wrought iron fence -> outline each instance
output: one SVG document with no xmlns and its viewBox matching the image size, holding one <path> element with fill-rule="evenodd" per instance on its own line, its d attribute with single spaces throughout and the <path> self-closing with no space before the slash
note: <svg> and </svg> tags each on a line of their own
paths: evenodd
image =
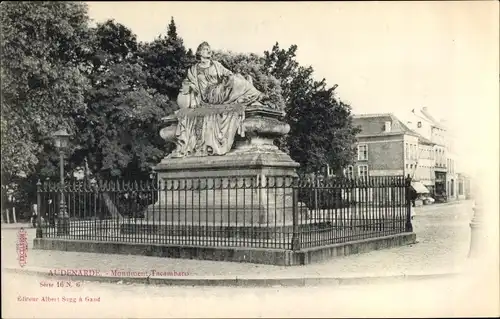
<svg viewBox="0 0 500 319">
<path fill-rule="evenodd" d="M 365 179 L 350 179 L 338 178 L 323 180 L 289 177 L 240 176 L 227 178 L 196 178 L 152 180 L 137 182 L 110 181 L 93 183 L 83 182 L 73 182 L 62 189 L 59 183 L 46 182 L 38 184 L 38 207 L 42 208 L 38 236 L 79 240 L 130 242 L 199 246 L 237 246 L 286 249 L 296 250 L 395 234 L 412 231 L 410 215 L 410 179 L 403 176 L 391 177 L 372 177 Z M 60 212 L 65 207 L 67 215 Z"/>
</svg>

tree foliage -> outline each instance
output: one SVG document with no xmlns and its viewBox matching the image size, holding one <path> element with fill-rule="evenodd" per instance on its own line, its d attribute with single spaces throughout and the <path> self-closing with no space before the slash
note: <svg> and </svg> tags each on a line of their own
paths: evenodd
<svg viewBox="0 0 500 319">
<path fill-rule="evenodd" d="M 182 38 L 177 35 L 177 28 L 172 17 L 167 30 L 167 35 L 160 35 L 155 40 L 150 43 L 145 43 L 141 49 L 141 55 L 148 73 L 148 83 L 149 87 L 169 97 L 171 101 L 176 101 L 177 96 L 183 80 L 186 76 L 187 70 L 196 60 L 191 50 L 186 51 Z"/>
<path fill-rule="evenodd" d="M 80 164 L 83 158 L 87 158 L 91 170 L 102 178 L 118 177 L 137 178 L 150 172 L 150 167 L 159 162 L 164 154 L 162 147 L 163 142 L 159 136 L 161 118 L 170 112 L 172 108 L 167 97 L 149 87 L 147 69 L 139 53 L 139 45 L 134 34 L 126 27 L 109 19 L 104 23 L 98 24 L 94 31 L 94 44 L 90 60 L 92 61 L 89 76 L 92 86 L 87 95 L 87 106 L 85 114 L 78 121 L 80 133 L 77 140 L 81 148 L 73 154 L 73 163 Z"/>
<path fill-rule="evenodd" d="M 74 2 L 4 2 L 1 6 L 1 19 L 2 35 L 0 44 L 1 50 L 1 72 L 2 110 L 1 129 L 2 141 L 1 145 L 2 157 L 2 189 L 32 174 L 39 174 L 48 159 L 56 160 L 51 133 L 63 126 L 72 133 L 76 132 L 75 118 L 85 110 L 85 93 L 89 86 L 88 80 L 81 70 L 81 63 L 89 49 L 88 17 L 85 4 Z"/>
<path fill-rule="evenodd" d="M 333 170 L 338 172 L 353 161 L 355 152 L 354 145 L 358 129 L 353 127 L 350 110 L 350 106 L 336 99 L 334 93 L 335 87 L 327 87 L 325 80 L 317 81 L 313 78 L 314 68 L 301 66 L 296 60 L 297 45 L 293 45 L 287 50 L 280 48 L 277 42 L 271 50 L 264 52 L 265 61 L 264 66 L 267 72 L 280 80 L 286 105 L 286 120 L 291 127 L 290 133 L 280 141 L 280 147 L 287 150 L 293 159 L 301 164 L 300 170 L 305 173 L 322 171 L 328 164 Z"/>
<path fill-rule="evenodd" d="M 75 127 L 73 118 L 85 109 L 84 95 L 88 85 L 88 81 L 79 68 L 80 61 L 79 56 L 83 55 L 88 49 L 87 15 L 84 4 L 69 2 L 4 2 L 2 6 L 1 22 L 3 35 L 1 39 L 2 113 L 2 175 L 22 172 L 29 173 L 34 170 L 41 152 L 43 152 L 51 132 L 63 125 L 73 132 Z"/>
</svg>

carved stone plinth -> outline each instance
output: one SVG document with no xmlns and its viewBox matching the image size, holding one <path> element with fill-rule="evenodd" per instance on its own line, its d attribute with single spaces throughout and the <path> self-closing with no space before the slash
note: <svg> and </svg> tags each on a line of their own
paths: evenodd
<svg viewBox="0 0 500 319">
<path fill-rule="evenodd" d="M 248 150 L 277 150 L 273 143 L 275 139 L 287 134 L 290 130 L 290 126 L 286 123 L 280 120 L 284 115 L 283 111 L 276 110 L 261 106 L 248 106 L 245 111 L 245 119 L 243 123 L 243 127 L 244 137 L 237 135 L 235 144 L 230 152 Z M 165 141 L 174 142 L 176 138 L 177 125 L 178 121 L 177 114 L 162 118 L 166 126 L 160 131 L 160 135 Z M 163 163 L 168 159 L 168 155 L 162 162 Z"/>
<path fill-rule="evenodd" d="M 292 178 L 297 176 L 295 170 L 299 165 L 273 144 L 274 139 L 286 134 L 290 129 L 289 125 L 280 120 L 284 112 L 263 107 L 248 107 L 245 112 L 245 119 L 243 123 L 244 135 L 237 138 L 230 152 L 221 156 L 193 156 L 177 158 L 166 157 L 154 168 L 157 173 L 161 189 L 158 202 L 148 208 L 148 215 L 150 220 L 169 223 L 204 223 L 212 225 L 229 226 L 234 224 L 245 225 L 282 225 L 292 223 L 292 189 L 290 185 Z M 167 126 L 159 133 L 166 141 L 174 141 L 177 127 L 177 120 L 175 115 L 164 119 Z"/>
</svg>

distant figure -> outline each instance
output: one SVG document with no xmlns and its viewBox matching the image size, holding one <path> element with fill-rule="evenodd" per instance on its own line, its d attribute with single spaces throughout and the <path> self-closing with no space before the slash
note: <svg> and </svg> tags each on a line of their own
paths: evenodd
<svg viewBox="0 0 500 319">
<path fill-rule="evenodd" d="M 33 204 L 31 207 L 31 215 L 30 222 L 35 229 L 36 227 L 37 218 L 38 214 L 37 209 L 37 204 Z"/>
<path fill-rule="evenodd" d="M 33 204 L 31 207 L 32 214 L 31 215 L 31 219 L 30 221 L 33 227 L 35 228 L 37 227 L 38 213 L 38 206 L 37 204 Z M 42 215 L 41 220 L 41 224 L 43 225 L 44 223 L 44 219 Z"/>
<path fill-rule="evenodd" d="M 412 188 L 411 187 L 410 194 L 410 195 L 412 207 L 415 207 L 416 205 L 416 200 L 418 197 L 418 195 L 416 191 Z"/>
</svg>

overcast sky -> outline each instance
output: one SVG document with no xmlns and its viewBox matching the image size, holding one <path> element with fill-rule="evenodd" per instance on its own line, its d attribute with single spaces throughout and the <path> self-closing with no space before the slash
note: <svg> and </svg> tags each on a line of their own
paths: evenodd
<svg viewBox="0 0 500 319">
<path fill-rule="evenodd" d="M 141 41 L 149 41 L 164 33 L 172 15 L 175 20 L 179 34 L 184 40 L 186 47 L 194 49 L 203 41 L 208 41 L 214 49 L 261 53 L 265 50 L 270 50 L 276 41 L 284 49 L 293 44 L 298 44 L 298 60 L 302 65 L 313 65 L 317 79 L 325 77 L 329 85 L 338 84 L 337 95 L 351 104 L 355 113 L 372 113 L 393 112 L 402 117 L 412 109 L 427 106 L 437 118 L 444 118 L 462 141 L 462 148 L 469 149 L 478 143 L 470 132 L 485 129 L 484 120 L 496 129 L 498 122 L 498 85 L 499 81 L 498 48 L 498 1 L 465 2 L 297 2 L 254 3 L 218 2 L 88 2 L 90 18 L 97 22 L 112 18 L 130 28 Z M 492 134 L 491 130 L 482 133 Z"/>
</svg>

